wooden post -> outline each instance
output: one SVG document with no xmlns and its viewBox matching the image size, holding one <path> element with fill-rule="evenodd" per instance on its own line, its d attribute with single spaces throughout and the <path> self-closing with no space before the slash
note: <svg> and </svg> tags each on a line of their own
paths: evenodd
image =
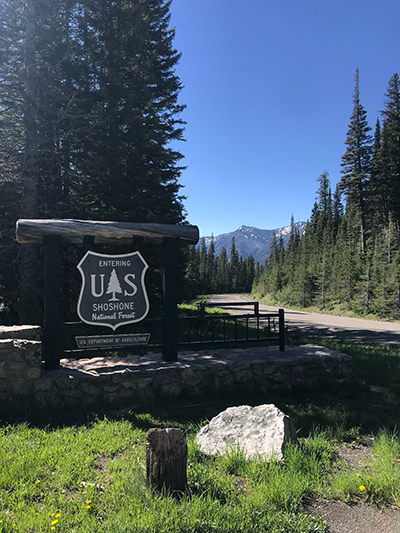
<svg viewBox="0 0 400 533">
<path fill-rule="evenodd" d="M 179 239 L 171 238 L 165 238 L 163 244 L 162 260 L 163 270 L 163 311 L 164 319 L 163 346 L 162 357 L 163 361 L 170 362 L 177 361 L 178 357 L 178 343 L 177 324 L 178 320 L 177 315 L 177 300 L 178 278 L 178 257 Z"/>
<path fill-rule="evenodd" d="M 60 263 L 61 259 L 61 236 L 45 236 L 43 240 L 44 246 L 44 348 L 45 370 L 51 370 L 59 368 L 59 362 L 62 355 L 62 324 L 61 301 L 61 267 Z"/>
<path fill-rule="evenodd" d="M 92 250 L 93 250 L 95 242 L 95 237 L 92 235 L 84 235 L 83 238 L 83 249 L 84 255 L 87 251 Z"/>
<path fill-rule="evenodd" d="M 168 428 L 166 429 L 150 429 L 146 435 L 146 479 L 147 485 L 159 490 L 165 489 L 171 491 L 183 491 L 187 483 L 187 443 L 183 431 L 175 428 Z"/>
<path fill-rule="evenodd" d="M 132 238 L 132 251 L 140 251 L 142 247 L 144 242 L 144 238 L 139 236 L 135 236 L 135 234 Z"/>
<path fill-rule="evenodd" d="M 278 310 L 279 316 L 279 350 L 282 352 L 286 351 L 285 350 L 285 335 L 284 314 L 284 309 L 280 309 Z"/>
</svg>

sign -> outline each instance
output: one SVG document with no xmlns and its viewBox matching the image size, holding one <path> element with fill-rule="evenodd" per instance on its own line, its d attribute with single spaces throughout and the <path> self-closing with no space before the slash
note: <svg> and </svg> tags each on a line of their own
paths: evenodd
<svg viewBox="0 0 400 533">
<path fill-rule="evenodd" d="M 91 348 L 118 347 L 140 345 L 147 345 L 150 338 L 150 333 L 146 333 L 144 334 L 134 334 L 99 336 L 79 336 L 75 337 L 78 348 L 85 349 Z"/>
<path fill-rule="evenodd" d="M 88 251 L 77 266 L 82 276 L 82 285 L 77 308 L 78 315 L 83 322 L 93 325 L 111 327 L 114 331 L 120 326 L 135 323 L 144 319 L 149 310 L 149 303 L 144 281 L 145 273 L 149 266 L 138 251 L 120 255 L 109 255 Z"/>
</svg>

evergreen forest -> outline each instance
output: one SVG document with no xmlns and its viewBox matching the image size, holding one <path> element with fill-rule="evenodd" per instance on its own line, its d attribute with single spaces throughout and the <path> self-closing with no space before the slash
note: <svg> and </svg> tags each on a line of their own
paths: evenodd
<svg viewBox="0 0 400 533">
<path fill-rule="evenodd" d="M 207 294 L 218 293 L 230 293 L 251 292 L 254 279 L 259 276 L 260 266 L 251 255 L 247 259 L 240 256 L 236 247 L 235 238 L 232 237 L 230 250 L 228 256 L 228 252 L 224 246 L 219 255 L 215 255 L 214 238 L 212 237 L 208 249 L 204 237 L 202 237 L 199 246 L 189 246 L 187 257 L 186 278 L 186 296 L 190 298 Z"/>
<path fill-rule="evenodd" d="M 332 194 L 328 173 L 324 172 L 318 179 L 319 185 L 313 210 L 302 237 L 292 231 L 286 248 L 278 237 L 274 239 L 269 257 L 254 281 L 253 291 L 261 294 L 282 304 L 303 307 L 315 306 L 320 309 L 340 311 L 352 311 L 361 315 L 373 314 L 386 318 L 400 319 L 400 97 L 399 74 L 394 74 L 389 81 L 384 100 L 384 107 L 373 131 L 368 124 L 367 115 L 360 98 L 359 75 L 358 70 L 355 75 L 354 104 L 345 140 L 345 149 L 341 163 L 341 180 Z"/>
<path fill-rule="evenodd" d="M 182 154 L 175 148 L 183 136 L 182 105 L 177 101 L 182 85 L 174 70 L 181 55 L 173 47 L 174 30 L 170 28 L 170 0 L 0 0 L 0 314 L 2 323 L 37 323 L 42 291 L 40 287 L 43 265 L 39 247 L 28 245 L 20 246 L 15 241 L 15 222 L 21 218 L 66 218 L 182 224 L 185 216 L 179 182 Z"/>
<path fill-rule="evenodd" d="M 184 167 L 176 141 L 183 141 L 184 123 L 181 116 L 185 106 L 178 101 L 182 86 L 175 69 L 181 55 L 173 46 L 174 30 L 170 28 L 170 0 L 2 0 L 0 8 L 0 323 L 35 323 L 41 306 L 41 275 L 43 262 L 38 247 L 28 245 L 20 246 L 15 241 L 15 222 L 21 218 L 68 218 L 185 224 L 185 213 L 179 180 Z M 293 223 L 289 243 L 285 246 L 280 235 L 275 235 L 269 257 L 263 266 L 239 255 L 233 238 L 230 250 L 225 249 L 216 257 L 213 241 L 207 247 L 204 238 L 198 247 L 190 247 L 182 256 L 185 278 L 180 285 L 181 299 L 214 292 L 250 292 L 285 305 L 378 315 L 387 318 L 400 318 L 400 98 L 398 73 L 391 77 L 374 130 L 369 126 L 366 112 L 361 102 L 359 74 L 356 70 L 352 112 L 345 140 L 341 179 L 333 192 L 327 171 L 319 176 L 316 200 L 304 233 L 299 236 Z"/>
<path fill-rule="evenodd" d="M 252 257 L 245 259 L 239 257 L 233 240 L 228 260 L 226 249 L 216 258 L 212 239 L 208 249 L 203 238 L 198 249 L 193 249 L 189 259 L 187 276 L 193 291 L 199 294 L 215 292 L 252 292 L 255 297 L 282 305 L 300 307 L 315 307 L 321 310 L 340 312 L 353 312 L 362 316 L 373 314 L 385 318 L 400 319 L 400 95 L 399 74 L 394 74 L 389 81 L 382 111 L 373 131 L 368 123 L 366 111 L 361 102 L 359 73 L 357 69 L 353 98 L 353 108 L 345 140 L 345 148 L 341 163 L 341 179 L 333 192 L 328 173 L 324 172 L 319 176 L 315 203 L 303 235 L 298 234 L 292 217 L 289 241 L 285 246 L 281 235 L 274 235 L 269 256 L 264 265 L 255 264 Z"/>
</svg>

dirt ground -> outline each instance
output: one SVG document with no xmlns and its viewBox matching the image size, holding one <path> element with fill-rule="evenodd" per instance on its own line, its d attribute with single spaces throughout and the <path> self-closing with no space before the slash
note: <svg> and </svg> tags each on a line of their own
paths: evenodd
<svg viewBox="0 0 400 533">
<path fill-rule="evenodd" d="M 382 510 L 373 505 L 364 503 L 351 505 L 338 501 L 320 501 L 310 503 L 305 506 L 305 511 L 313 515 L 321 515 L 327 524 L 329 533 L 400 533 L 400 509 L 396 509 L 390 508 Z"/>
<path fill-rule="evenodd" d="M 381 509 L 375 505 L 366 503 L 352 503 L 350 504 L 339 501 L 322 500 L 309 502 L 304 505 L 304 510 L 310 514 L 322 516 L 328 527 L 328 533 L 400 533 L 400 509 L 392 508 Z M 339 460 L 343 460 L 347 466 L 354 468 L 371 459 L 372 452 L 368 442 L 366 444 L 362 444 L 350 446 L 340 446 L 336 453 Z"/>
</svg>

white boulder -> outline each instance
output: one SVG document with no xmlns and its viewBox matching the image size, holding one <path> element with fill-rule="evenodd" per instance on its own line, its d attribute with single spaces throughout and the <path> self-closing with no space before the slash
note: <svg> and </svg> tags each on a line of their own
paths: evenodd
<svg viewBox="0 0 400 533">
<path fill-rule="evenodd" d="M 201 451 L 206 454 L 211 455 L 221 454 L 226 455 L 228 451 L 241 450 L 247 459 L 269 459 L 273 457 L 277 460 L 283 460 L 286 443 L 297 441 L 296 430 L 290 418 L 272 404 L 265 404 L 253 407 L 246 405 L 228 408 L 215 417 L 197 434 L 196 441 Z"/>
</svg>

